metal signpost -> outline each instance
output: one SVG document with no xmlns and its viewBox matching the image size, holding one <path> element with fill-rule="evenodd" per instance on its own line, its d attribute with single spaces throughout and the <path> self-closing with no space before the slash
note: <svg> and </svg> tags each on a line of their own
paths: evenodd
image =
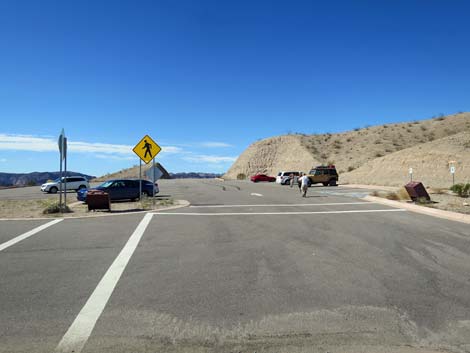
<svg viewBox="0 0 470 353">
<path fill-rule="evenodd" d="M 64 179 L 65 183 L 64 188 L 65 186 L 64 201 L 64 206 L 62 206 L 62 195 L 63 187 L 62 189 L 63 168 L 63 164 L 64 162 L 65 176 L 67 175 L 67 139 L 65 136 L 64 128 L 62 130 L 58 140 L 58 144 L 60 155 L 60 173 L 59 180 L 60 180 L 59 187 L 59 208 L 61 212 L 66 206 L 66 178 Z"/>
<path fill-rule="evenodd" d="M 450 167 L 450 172 L 452 176 L 452 186 L 454 186 L 455 182 L 455 163 L 457 163 L 457 161 L 453 160 L 449 161 L 448 160 L 449 169 Z"/>
<path fill-rule="evenodd" d="M 151 161 L 153 161 L 153 169 L 155 169 L 155 156 L 161 151 L 161 147 L 148 135 L 146 135 L 134 146 L 133 151 L 138 155 L 140 159 L 139 178 L 139 184 L 140 193 L 139 198 L 141 201 L 142 191 L 142 174 L 141 161 L 145 162 L 147 165 Z M 153 196 L 155 195 L 155 173 L 153 176 Z M 155 202 L 153 197 L 153 204 Z"/>
<path fill-rule="evenodd" d="M 410 180 L 412 183 L 413 179 L 413 168 L 410 167 L 409 170 Z"/>
</svg>

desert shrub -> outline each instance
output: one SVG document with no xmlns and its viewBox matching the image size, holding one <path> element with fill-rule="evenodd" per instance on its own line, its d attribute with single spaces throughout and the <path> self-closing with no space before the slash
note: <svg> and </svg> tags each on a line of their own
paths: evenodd
<svg viewBox="0 0 470 353">
<path fill-rule="evenodd" d="M 378 152 L 375 154 L 375 157 L 379 158 L 377 157 L 381 157 L 384 155 L 382 153 Z"/>
<path fill-rule="evenodd" d="M 354 128 L 354 131 L 359 131 L 361 129 L 359 128 Z"/>
<path fill-rule="evenodd" d="M 397 191 L 397 195 L 400 201 L 401 200 L 410 200 L 409 194 L 408 193 L 404 187 L 402 187 Z"/>
<path fill-rule="evenodd" d="M 422 131 L 426 131 L 428 129 L 426 127 L 422 125 L 421 127 L 420 125 L 420 127 Z"/>
<path fill-rule="evenodd" d="M 347 170 L 349 172 L 353 171 L 355 168 L 354 166 L 349 166 Z"/>
<path fill-rule="evenodd" d="M 376 144 L 382 144 L 382 140 L 378 139 L 373 142 Z"/>
<path fill-rule="evenodd" d="M 470 148 L 470 141 L 468 141 L 464 143 L 463 146 L 465 148 Z"/>
<path fill-rule="evenodd" d="M 385 150 L 386 153 L 390 153 L 394 151 L 388 148 L 386 149 Z"/>
<path fill-rule="evenodd" d="M 436 118 L 437 121 L 441 121 L 445 120 L 445 117 L 443 116 L 438 116 L 440 117 Z"/>
<path fill-rule="evenodd" d="M 58 201 L 54 200 L 44 200 L 42 203 L 44 208 L 43 213 L 44 214 L 49 214 L 60 213 L 61 211 L 64 213 L 68 213 L 72 211 L 70 209 L 67 205 L 65 208 L 62 204 L 62 211 Z"/>
<path fill-rule="evenodd" d="M 376 190 L 374 190 L 371 194 L 371 196 L 379 197 L 380 195 L 378 191 Z"/>
<path fill-rule="evenodd" d="M 460 184 L 456 184 L 451 187 L 450 190 L 455 193 L 460 197 L 469 197 L 470 195 L 470 183 L 462 184 L 464 183 L 458 183 Z"/>
<path fill-rule="evenodd" d="M 29 180 L 26 184 L 26 186 L 35 186 L 37 185 L 36 181 L 32 180 Z"/>
<path fill-rule="evenodd" d="M 395 192 L 388 192 L 385 197 L 390 200 L 399 200 L 399 197 L 397 193 Z"/>
<path fill-rule="evenodd" d="M 239 173 L 237 176 L 237 180 L 244 180 L 246 179 L 246 175 L 243 173 Z"/>
<path fill-rule="evenodd" d="M 351 142 L 352 140 L 353 139 L 349 137 L 345 140 L 348 142 Z"/>
<path fill-rule="evenodd" d="M 328 155 L 324 153 L 320 155 L 321 159 L 323 159 L 324 160 L 328 158 Z"/>
<path fill-rule="evenodd" d="M 383 125 L 383 127 L 384 129 L 390 127 L 387 125 Z"/>
</svg>

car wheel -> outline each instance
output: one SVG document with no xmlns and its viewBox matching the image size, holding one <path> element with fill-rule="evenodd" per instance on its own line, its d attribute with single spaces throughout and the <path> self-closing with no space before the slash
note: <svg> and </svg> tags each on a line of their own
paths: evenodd
<svg viewBox="0 0 470 353">
<path fill-rule="evenodd" d="M 53 194 L 57 193 L 58 189 L 57 187 L 52 187 L 49 189 L 49 193 L 53 193 Z"/>
<path fill-rule="evenodd" d="M 336 179 L 331 179 L 329 182 L 329 186 L 337 186 Z"/>
<path fill-rule="evenodd" d="M 329 184 L 329 182 L 323 182 L 323 184 L 322 182 L 323 186 L 328 186 Z"/>
</svg>

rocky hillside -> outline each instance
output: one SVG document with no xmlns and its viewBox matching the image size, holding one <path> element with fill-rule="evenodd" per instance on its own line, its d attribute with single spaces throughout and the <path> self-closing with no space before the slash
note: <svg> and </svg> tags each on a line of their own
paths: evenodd
<svg viewBox="0 0 470 353">
<path fill-rule="evenodd" d="M 267 139 L 254 143 L 246 149 L 223 177 L 230 179 L 237 179 L 237 177 L 249 176 L 259 173 L 267 173 L 273 175 L 281 170 L 285 170 L 304 171 L 310 169 L 312 165 L 316 165 L 320 163 L 302 142 L 302 136 L 296 135 L 286 135 Z"/>
<path fill-rule="evenodd" d="M 470 113 L 461 113 L 453 115 L 436 117 L 432 119 L 410 122 L 359 128 L 347 132 L 335 134 L 297 135 L 291 135 L 269 138 L 255 143 L 242 153 L 238 159 L 225 175 L 226 178 L 237 178 L 238 174 L 250 175 L 261 173 L 275 174 L 280 170 L 290 169 L 308 171 L 312 166 L 320 164 L 335 164 L 341 175 L 341 181 L 368 183 L 379 183 L 378 180 L 360 179 L 360 171 L 353 173 L 357 168 L 376 168 L 376 164 L 368 163 L 374 161 L 383 161 L 380 168 L 385 168 L 385 163 L 395 163 L 385 169 L 389 170 L 396 168 L 397 160 L 383 157 L 402 158 L 405 164 L 412 161 L 404 157 L 415 154 L 421 150 L 417 146 L 422 146 L 421 152 L 429 151 L 425 145 L 434 141 L 430 146 L 447 151 L 447 155 L 439 155 L 434 158 L 442 158 L 437 163 L 443 166 L 454 153 L 453 161 L 460 157 L 461 149 L 447 150 L 447 144 L 453 141 L 445 138 L 470 130 Z M 394 174 L 392 178 L 379 184 L 401 184 L 403 179 Z M 462 158 L 461 167 L 468 174 L 469 166 Z M 465 145 L 465 135 L 456 139 Z M 423 171 L 423 175 L 431 176 L 434 171 Z M 404 152 L 395 157 L 395 154 L 400 151 Z M 443 173 L 449 173 L 446 166 Z"/>
<path fill-rule="evenodd" d="M 421 181 L 424 185 L 441 188 L 445 188 L 450 186 L 452 182 L 452 177 L 450 173 L 449 161 L 455 161 L 455 182 L 470 182 L 470 130 L 465 132 L 460 133 L 437 140 L 419 145 L 378 158 L 371 160 L 359 168 L 349 173 L 342 175 L 341 180 L 342 182 L 363 184 L 366 179 L 368 184 L 397 186 L 402 185 L 409 181 L 409 175 L 408 173 L 410 166 L 413 170 L 413 179 Z"/>
</svg>

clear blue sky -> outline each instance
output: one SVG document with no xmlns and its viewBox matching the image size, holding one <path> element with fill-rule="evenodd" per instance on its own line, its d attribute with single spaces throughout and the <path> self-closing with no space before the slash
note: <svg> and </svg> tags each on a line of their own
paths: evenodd
<svg viewBox="0 0 470 353">
<path fill-rule="evenodd" d="M 171 171 L 201 171 L 224 172 L 247 146 L 258 139 L 290 132 L 318 133 L 343 131 L 366 125 L 428 118 L 441 113 L 446 114 L 470 110 L 470 27 L 468 23 L 470 1 L 397 0 L 303 1 L 181 1 L 99 1 L 40 1 L 2 0 L 0 6 L 0 172 L 50 171 L 59 169 L 55 141 L 63 126 L 70 141 L 69 169 L 97 175 L 138 164 L 129 149 L 147 132 L 165 148 L 158 160 Z"/>
</svg>

